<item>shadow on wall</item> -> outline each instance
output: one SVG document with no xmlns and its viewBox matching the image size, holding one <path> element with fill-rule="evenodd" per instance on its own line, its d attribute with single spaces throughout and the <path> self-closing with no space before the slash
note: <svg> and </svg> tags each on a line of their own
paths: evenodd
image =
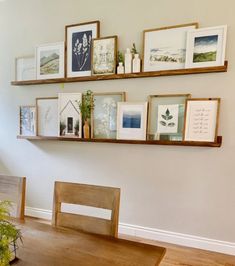
<svg viewBox="0 0 235 266">
<path fill-rule="evenodd" d="M 11 174 L 9 170 L 1 160 L 0 162 L 0 174 L 10 175 Z"/>
</svg>

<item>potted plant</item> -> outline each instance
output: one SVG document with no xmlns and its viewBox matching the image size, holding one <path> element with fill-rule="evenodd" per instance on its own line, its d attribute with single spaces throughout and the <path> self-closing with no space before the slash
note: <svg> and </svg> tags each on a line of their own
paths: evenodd
<svg viewBox="0 0 235 266">
<path fill-rule="evenodd" d="M 138 52 L 135 44 L 134 42 L 131 50 L 131 51 L 134 56 L 133 60 L 132 61 L 132 69 L 133 73 L 137 73 L 140 72 L 141 68 L 140 70 L 141 61 L 139 57 L 139 53 Z"/>
<path fill-rule="evenodd" d="M 120 51 L 118 51 L 118 61 L 117 74 L 123 74 L 124 72 L 124 56 L 122 52 Z"/>
</svg>

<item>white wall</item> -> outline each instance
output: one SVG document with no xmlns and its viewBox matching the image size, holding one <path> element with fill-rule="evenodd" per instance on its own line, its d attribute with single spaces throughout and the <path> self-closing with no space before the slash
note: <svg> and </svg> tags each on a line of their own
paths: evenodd
<svg viewBox="0 0 235 266">
<path fill-rule="evenodd" d="M 27 176 L 27 205 L 36 208 L 51 209 L 54 180 L 62 180 L 120 187 L 122 191 L 120 221 L 124 223 L 188 234 L 231 242 L 235 242 L 235 176 L 234 172 L 235 136 L 234 71 L 235 55 L 235 22 L 234 15 L 235 3 L 231 0 L 184 0 L 172 1 L 168 0 L 124 1 L 101 0 L 97 1 L 88 0 L 84 1 L 76 0 L 10 0 L 0 3 L 0 129 L 0 168 L 2 173 Z M 228 73 L 208 74 L 140 79 L 121 80 L 65 84 L 64 90 L 59 84 L 22 87 L 12 87 L 9 82 L 14 79 L 14 57 L 35 53 L 33 48 L 39 44 L 64 40 L 64 25 L 94 20 L 101 20 L 101 36 L 118 35 L 121 49 L 131 46 L 134 41 L 140 49 L 142 41 L 142 30 L 164 26 L 194 22 L 199 22 L 201 27 L 229 24 L 228 34 L 227 57 L 229 61 Z M 15 139 L 18 132 L 18 105 L 34 104 L 36 97 L 55 96 L 59 92 L 81 92 L 89 89 L 96 92 L 117 91 L 127 91 L 128 100 L 145 100 L 149 94 L 190 93 L 196 97 L 222 97 L 219 134 L 223 135 L 223 143 L 221 148 L 149 146 L 62 142 L 31 142 Z"/>
</svg>

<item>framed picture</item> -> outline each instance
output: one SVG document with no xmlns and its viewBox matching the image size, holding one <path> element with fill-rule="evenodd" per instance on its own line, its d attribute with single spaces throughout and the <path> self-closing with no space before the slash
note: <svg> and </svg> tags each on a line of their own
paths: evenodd
<svg viewBox="0 0 235 266">
<path fill-rule="evenodd" d="M 175 69 L 181 69 L 185 68 L 186 45 L 187 35 L 187 31 L 198 28 L 198 23 L 187 24 L 179 25 L 168 27 L 146 30 L 144 32 L 144 41 L 143 72 L 154 71 L 166 70 Z"/>
<path fill-rule="evenodd" d="M 36 136 L 36 107 L 34 106 L 20 106 L 20 135 L 25 136 Z"/>
<path fill-rule="evenodd" d="M 37 118 L 37 135 L 42 136 L 58 136 L 58 97 L 49 97 L 47 98 L 36 98 Z"/>
<path fill-rule="evenodd" d="M 62 136 L 68 135 L 69 136 L 76 136 L 81 138 L 82 134 L 82 120 L 81 113 L 79 108 L 79 104 L 82 100 L 82 94 L 80 93 L 59 93 L 58 100 L 58 105 L 59 127 L 59 135 Z"/>
<path fill-rule="evenodd" d="M 27 56 L 23 57 L 19 57 L 15 59 L 15 80 L 18 81 L 35 80 L 36 78 L 36 74 L 35 57 L 33 56 Z"/>
<path fill-rule="evenodd" d="M 128 102 L 118 102 L 117 117 L 117 139 L 141 140 L 146 140 L 146 134 L 147 114 L 147 109 L 148 103 L 146 102 L 138 102 L 134 103 Z"/>
<path fill-rule="evenodd" d="M 47 44 L 41 45 L 36 47 L 36 65 L 37 79 L 47 79 L 64 78 L 64 42 L 59 42 L 57 43 Z"/>
<path fill-rule="evenodd" d="M 100 30 L 100 21 L 94 21 L 90 22 L 70 25 L 65 26 L 66 51 L 67 49 L 66 58 L 66 77 L 70 77 L 89 76 L 91 75 L 91 47 L 93 38 L 99 38 Z"/>
<path fill-rule="evenodd" d="M 189 94 L 170 94 L 166 95 L 149 95 L 149 105 L 148 128 L 148 140 L 169 140 L 182 141 L 183 137 L 184 122 L 185 112 L 185 106 L 186 100 L 192 96 Z"/>
<path fill-rule="evenodd" d="M 220 98 L 216 98 L 202 99 L 188 99 L 186 102 L 185 128 L 184 133 L 184 141 L 196 141 L 215 142 L 217 139 L 218 124 L 219 114 L 220 102 Z"/>
<path fill-rule="evenodd" d="M 96 39 L 94 39 L 92 45 L 92 74 L 95 75 L 100 75 L 115 74 L 116 72 L 116 64 L 117 58 L 116 60 L 117 54 L 117 36 L 111 36 L 109 37 L 102 38 Z"/>
<path fill-rule="evenodd" d="M 92 134 L 92 138 L 107 139 L 116 139 L 117 127 L 117 106 L 118 102 L 122 102 L 126 100 L 126 96 L 125 92 L 115 92 L 111 93 L 93 93 L 94 105 L 94 107 L 92 113 L 92 126 L 91 130 Z"/>
<path fill-rule="evenodd" d="M 225 55 L 226 44 L 226 40 L 227 26 L 217 26 L 219 27 L 201 28 L 203 29 L 192 30 L 188 31 L 187 36 L 187 44 L 186 63 L 186 67 L 189 68 L 208 67 L 224 65 Z"/>
</svg>

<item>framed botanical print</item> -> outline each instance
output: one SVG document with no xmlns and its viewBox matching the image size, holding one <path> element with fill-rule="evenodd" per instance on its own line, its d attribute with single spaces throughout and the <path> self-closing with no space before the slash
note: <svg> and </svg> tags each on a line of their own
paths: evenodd
<svg viewBox="0 0 235 266">
<path fill-rule="evenodd" d="M 187 31 L 198 28 L 198 23 L 193 23 L 189 24 L 186 24 L 167 27 L 147 30 L 144 31 L 144 37 L 143 44 L 144 42 L 143 70 L 144 72 L 153 71 L 167 70 L 174 69 L 181 69 L 185 68 L 186 45 L 187 35 Z"/>
<path fill-rule="evenodd" d="M 125 92 L 110 92 L 108 93 L 93 93 L 94 107 L 92 113 L 92 126 L 91 130 L 92 134 L 92 138 L 107 139 L 116 139 L 117 127 L 117 106 L 118 102 L 122 102 L 126 100 L 126 96 Z"/>
<path fill-rule="evenodd" d="M 15 80 L 18 81 L 35 80 L 36 78 L 36 69 L 35 60 L 35 56 L 31 55 L 33 56 L 29 56 L 19 57 L 15 59 Z"/>
<path fill-rule="evenodd" d="M 94 38 L 92 45 L 92 74 L 95 75 L 102 75 L 115 74 L 116 72 L 117 52 L 117 36 L 112 36 L 103 38 L 95 39 Z"/>
<path fill-rule="evenodd" d="M 67 49 L 66 58 L 66 77 L 70 77 L 89 76 L 91 75 L 91 54 L 92 38 L 99 38 L 100 32 L 100 21 L 92 21 L 90 22 L 82 23 L 78 24 L 68 25 L 65 27 L 66 51 Z"/>
<path fill-rule="evenodd" d="M 183 137 L 184 122 L 185 110 L 185 106 L 186 100 L 192 96 L 189 94 L 172 94 L 167 95 L 149 95 L 149 105 L 148 128 L 148 140 L 167 140 L 182 141 Z"/>
<path fill-rule="evenodd" d="M 20 135 L 25 136 L 36 136 L 36 107 L 34 106 L 20 106 Z"/>
</svg>

